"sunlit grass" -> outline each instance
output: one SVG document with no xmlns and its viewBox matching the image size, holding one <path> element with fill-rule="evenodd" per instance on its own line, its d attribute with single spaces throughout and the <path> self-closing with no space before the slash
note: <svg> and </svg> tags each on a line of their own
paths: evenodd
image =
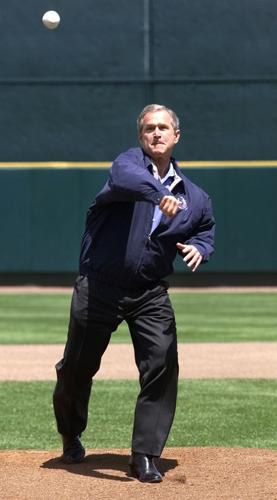
<svg viewBox="0 0 277 500">
<path fill-rule="evenodd" d="M 225 293 L 170 293 L 176 316 L 179 342 L 229 342 L 252 341 L 277 341 L 277 293 L 241 293 L 237 294 Z M 66 339 L 71 297 L 69 294 L 38 294 L 28 294 L 0 295 L 0 343 L 7 344 L 26 344 L 34 343 L 39 344 L 64 343 Z M 127 326 L 124 322 L 112 336 L 112 341 L 117 343 L 130 342 L 130 337 Z"/>
<path fill-rule="evenodd" d="M 277 380 L 241 380 L 181 380 L 179 384 L 178 404 L 173 427 L 166 446 L 205 446 L 248 447 L 277 449 L 276 419 L 277 411 Z M 53 382 L 0 382 L 1 403 L 0 424 L 0 449 L 40 449 L 61 448 L 60 439 L 57 433 L 52 404 Z M 134 408 L 138 391 L 138 382 L 125 380 L 127 381 L 95 381 L 90 406 L 88 427 L 83 436 L 85 447 L 94 448 L 130 447 Z"/>
</svg>

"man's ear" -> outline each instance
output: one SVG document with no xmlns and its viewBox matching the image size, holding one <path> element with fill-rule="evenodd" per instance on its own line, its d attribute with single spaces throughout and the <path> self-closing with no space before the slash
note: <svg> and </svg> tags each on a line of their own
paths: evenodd
<svg viewBox="0 0 277 500">
<path fill-rule="evenodd" d="M 175 143 L 176 145 L 179 141 L 180 137 L 180 131 L 178 128 L 175 132 Z"/>
</svg>

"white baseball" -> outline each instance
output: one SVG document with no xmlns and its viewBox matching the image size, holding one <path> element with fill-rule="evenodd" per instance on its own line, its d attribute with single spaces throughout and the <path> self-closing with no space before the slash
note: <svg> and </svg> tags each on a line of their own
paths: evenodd
<svg viewBox="0 0 277 500">
<path fill-rule="evenodd" d="M 45 13 L 42 18 L 42 21 L 45 27 L 49 29 L 53 29 L 57 28 L 60 22 L 60 18 L 59 14 L 55 11 L 51 10 L 46 12 Z"/>
</svg>

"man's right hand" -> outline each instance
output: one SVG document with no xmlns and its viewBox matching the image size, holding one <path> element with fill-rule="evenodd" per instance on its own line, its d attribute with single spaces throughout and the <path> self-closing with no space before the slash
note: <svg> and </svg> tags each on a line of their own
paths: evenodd
<svg viewBox="0 0 277 500">
<path fill-rule="evenodd" d="M 159 205 L 159 207 L 163 214 L 169 217 L 173 217 L 177 212 L 179 207 L 179 201 L 172 195 L 167 195 L 162 198 L 162 199 Z"/>
</svg>

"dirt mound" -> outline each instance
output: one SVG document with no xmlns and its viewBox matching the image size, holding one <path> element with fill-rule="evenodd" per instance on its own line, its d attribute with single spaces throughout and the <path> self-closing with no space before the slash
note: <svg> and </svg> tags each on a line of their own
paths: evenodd
<svg viewBox="0 0 277 500">
<path fill-rule="evenodd" d="M 144 484 L 127 476 L 127 469 L 129 450 L 120 449 L 102 450 L 87 450 L 87 457 L 82 464 L 68 466 L 61 462 L 58 451 L 45 452 L 35 451 L 0 451 L 0 496 L 2 500 L 11 499 L 25 500 L 75 499 L 81 500 L 97 498 L 103 500 L 126 499 L 130 500 L 145 499 L 163 499 L 212 500 L 272 500 L 277 499 L 277 451 L 251 449 L 195 448 L 167 448 L 158 464 L 161 471 L 165 474 L 163 482 L 158 484 Z"/>
</svg>

